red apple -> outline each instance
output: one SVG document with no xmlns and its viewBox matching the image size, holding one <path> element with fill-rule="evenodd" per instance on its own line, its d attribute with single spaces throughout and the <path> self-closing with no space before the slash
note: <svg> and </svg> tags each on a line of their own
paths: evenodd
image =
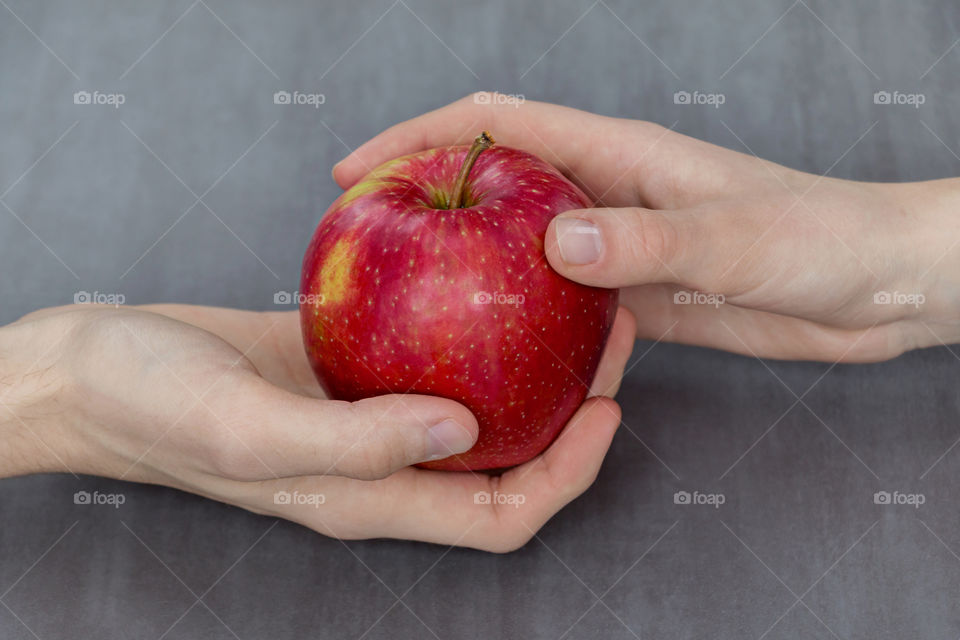
<svg viewBox="0 0 960 640">
<path fill-rule="evenodd" d="M 496 145 L 485 131 L 472 145 L 434 149 L 395 159 L 380 166 L 335 200 L 317 228 L 304 258 L 301 285 L 301 324 L 308 357 L 320 383 L 331 398 L 352 401 L 376 395 L 411 392 L 441 396 L 461 402 L 479 418 L 479 439 L 469 452 L 422 464 L 425 468 L 451 470 L 502 468 L 525 462 L 542 452 L 555 438 L 586 397 L 616 313 L 618 291 L 580 285 L 558 275 L 546 262 L 543 239 L 550 220 L 562 211 L 591 206 L 587 196 L 549 164 L 527 152 Z"/>
</svg>

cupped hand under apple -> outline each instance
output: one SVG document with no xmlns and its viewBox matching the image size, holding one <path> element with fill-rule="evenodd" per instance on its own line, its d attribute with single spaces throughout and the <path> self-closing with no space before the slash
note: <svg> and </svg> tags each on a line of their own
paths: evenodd
<svg viewBox="0 0 960 640">
<path fill-rule="evenodd" d="M 592 483 L 620 420 L 619 407 L 607 397 L 593 397 L 582 405 L 552 446 L 535 459 L 500 475 L 430 471 L 406 466 L 435 456 L 429 428 L 452 419 L 466 431 L 441 444 L 442 450 L 470 448 L 476 435 L 476 423 L 467 408 L 444 398 L 415 395 L 383 396 L 353 403 L 325 400 L 305 356 L 297 312 L 263 313 L 181 305 L 157 305 L 123 308 L 79 305 L 38 311 L 0 330 L 0 379 L 5 383 L 0 429 L 0 476 L 48 471 L 83 473 L 170 486 L 262 513 L 295 521 L 327 535 L 350 539 L 388 536 L 506 552 L 525 543 L 550 517 Z M 633 344 L 633 316 L 623 310 L 618 316 L 591 390 L 591 395 L 613 396 Z M 498 495 L 523 497 L 506 503 L 493 498 Z"/>
</svg>

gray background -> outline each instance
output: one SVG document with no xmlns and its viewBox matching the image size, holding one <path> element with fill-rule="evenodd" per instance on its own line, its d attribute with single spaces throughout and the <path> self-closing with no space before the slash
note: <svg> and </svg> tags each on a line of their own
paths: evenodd
<svg viewBox="0 0 960 640">
<path fill-rule="evenodd" d="M 129 303 L 170 301 L 267 309 L 277 289 L 294 290 L 308 236 L 338 189 L 329 176 L 331 164 L 381 129 L 478 89 L 494 89 L 608 114 L 651 119 L 685 133 L 810 171 L 865 180 L 907 180 L 958 175 L 960 14 L 954 2 L 754 0 L 467 2 L 364 0 L 347 3 L 176 1 L 158 3 L 4 0 L 0 5 L 0 320 L 6 323 L 35 308 L 68 303 L 79 290 L 123 293 Z M 956 507 L 959 359 L 944 347 L 915 353 L 885 364 L 861 366 L 767 362 L 682 346 L 638 344 L 633 368 L 620 393 L 626 419 L 594 488 L 551 521 L 522 551 L 505 556 L 396 541 L 342 542 L 172 490 L 64 475 L 13 479 L 0 482 L 0 638 L 213 638 L 380 637 L 829 638 L 944 638 L 960 636 L 960 516 Z M 74 506 L 77 489 L 124 492 L 128 501 L 120 510 Z M 328 100 L 319 110 L 273 105 L 276 90 L 322 91 Z M 675 90 L 723 91 L 728 100 L 720 109 L 673 104 Z M 927 96 L 921 109 L 874 105 L 874 91 L 895 89 Z M 927 503 L 918 509 L 873 504 L 876 490 L 924 493 Z M 674 491 L 722 492 L 727 502 L 719 509 L 673 504 Z M 75 106 L 74 91 L 124 92 L 123 108 Z"/>
</svg>

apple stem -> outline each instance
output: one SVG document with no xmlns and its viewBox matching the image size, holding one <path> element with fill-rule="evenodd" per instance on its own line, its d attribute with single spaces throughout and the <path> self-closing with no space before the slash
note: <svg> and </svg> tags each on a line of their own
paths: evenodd
<svg viewBox="0 0 960 640">
<path fill-rule="evenodd" d="M 469 174 L 473 166 L 481 152 L 491 147 L 495 142 L 492 136 L 487 131 L 483 131 L 474 141 L 467 153 L 456 180 L 452 196 L 450 200 L 450 208 L 455 209 L 462 208 L 464 204 L 463 200 L 466 190 L 466 185 Z"/>
</svg>

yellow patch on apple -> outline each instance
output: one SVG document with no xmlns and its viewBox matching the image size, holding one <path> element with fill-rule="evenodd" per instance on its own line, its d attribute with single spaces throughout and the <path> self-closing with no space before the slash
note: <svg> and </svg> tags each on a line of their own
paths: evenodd
<svg viewBox="0 0 960 640">
<path fill-rule="evenodd" d="M 321 269 L 319 277 L 319 289 L 325 303 L 339 303 L 344 299 L 352 284 L 351 274 L 356 256 L 356 252 L 352 250 L 352 243 L 349 237 L 339 239 L 327 256 Z"/>
</svg>

